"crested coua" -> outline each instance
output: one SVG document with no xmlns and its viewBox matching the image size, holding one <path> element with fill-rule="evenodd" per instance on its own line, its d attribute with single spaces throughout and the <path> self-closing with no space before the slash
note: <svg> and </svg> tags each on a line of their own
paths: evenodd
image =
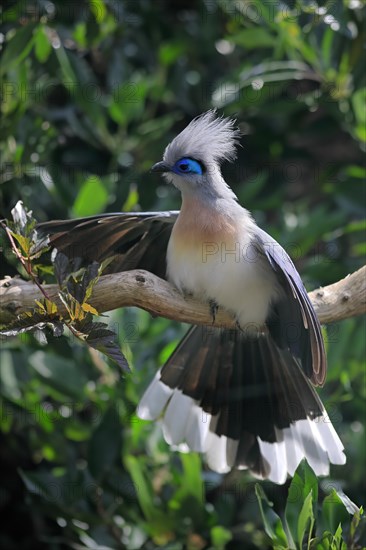
<svg viewBox="0 0 366 550">
<path fill-rule="evenodd" d="M 226 472 L 233 468 L 248 469 L 256 476 L 284 484 L 288 474 L 293 475 L 300 461 L 305 457 L 317 475 L 328 475 L 330 463 L 345 464 L 343 446 L 313 386 L 325 383 L 326 358 L 320 325 L 297 270 L 283 248 L 257 225 L 248 211 L 238 204 L 237 198 L 223 178 L 220 167 L 224 160 L 233 161 L 240 135 L 231 119 L 217 117 L 215 111 L 209 111 L 192 121 L 166 148 L 162 161 L 152 167 L 153 172 L 161 172 L 164 178 L 182 192 L 181 212 L 118 213 L 75 220 L 48 222 L 38 227 L 49 235 L 51 245 L 71 257 L 80 256 L 90 261 L 114 257 L 109 270 L 120 271 L 141 268 L 166 278 L 182 293 L 191 295 L 207 303 L 214 317 L 217 307 L 227 310 L 236 320 L 236 330 L 194 326 L 188 332 L 166 363 L 157 373 L 142 398 L 137 413 L 143 419 L 162 419 L 164 438 L 172 446 L 184 443 L 193 451 L 205 453 L 209 467 L 218 472 Z"/>
</svg>

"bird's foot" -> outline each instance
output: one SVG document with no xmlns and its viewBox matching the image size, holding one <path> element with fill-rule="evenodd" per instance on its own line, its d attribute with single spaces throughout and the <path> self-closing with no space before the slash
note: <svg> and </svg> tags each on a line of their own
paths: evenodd
<svg viewBox="0 0 366 550">
<path fill-rule="evenodd" d="M 210 314 L 212 315 L 213 324 L 215 323 L 217 311 L 218 311 L 219 307 L 215 300 L 210 300 L 209 303 L 210 310 Z"/>
</svg>

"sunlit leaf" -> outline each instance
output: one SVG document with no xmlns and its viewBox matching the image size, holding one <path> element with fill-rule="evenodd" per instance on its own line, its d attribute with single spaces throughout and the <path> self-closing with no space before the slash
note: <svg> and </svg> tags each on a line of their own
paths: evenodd
<svg viewBox="0 0 366 550">
<path fill-rule="evenodd" d="M 322 518 L 324 523 L 326 527 L 330 532 L 334 533 L 340 524 L 343 526 L 350 524 L 351 520 L 350 515 L 340 497 L 335 489 L 332 489 L 331 493 L 325 497 L 323 502 L 322 509 Z"/>
<path fill-rule="evenodd" d="M 289 543 L 282 525 L 281 519 L 279 517 L 273 510 L 273 504 L 269 501 L 262 488 L 259 484 L 255 484 L 255 489 L 257 500 L 259 505 L 260 511 L 264 525 L 265 531 L 273 543 L 280 546 L 287 547 Z"/>
<path fill-rule="evenodd" d="M 40 63 L 45 63 L 49 57 L 50 53 L 51 53 L 52 49 L 45 27 L 41 24 L 36 31 L 34 36 L 35 42 L 35 54 L 37 58 Z"/>
<path fill-rule="evenodd" d="M 312 529 L 314 520 L 313 509 L 313 496 L 311 490 L 304 500 L 303 505 L 298 518 L 297 533 L 297 537 L 299 548 L 302 548 L 303 542 L 304 537 L 308 529 Z"/>
<path fill-rule="evenodd" d="M 99 177 L 95 176 L 90 176 L 84 183 L 79 192 L 73 206 L 74 215 L 77 217 L 92 215 L 103 211 L 108 201 L 108 193 Z"/>
<path fill-rule="evenodd" d="M 94 315 L 98 315 L 98 311 L 92 306 L 90 304 L 84 303 L 83 302 L 82 307 L 83 311 L 90 313 Z"/>
<path fill-rule="evenodd" d="M 224 550 L 226 547 L 227 543 L 229 543 L 231 539 L 232 541 L 233 536 L 231 532 L 227 529 L 222 526 L 216 526 L 211 529 L 211 538 L 215 549 L 220 550 Z"/>
<path fill-rule="evenodd" d="M 304 459 L 299 465 L 290 484 L 285 511 L 286 522 L 292 538 L 294 541 L 298 540 L 298 523 L 300 514 L 304 507 L 305 501 L 313 506 L 313 514 L 315 517 L 316 511 L 316 505 L 318 497 L 318 481 L 313 471 Z M 307 499 L 309 494 L 313 496 L 309 499 Z"/>
</svg>

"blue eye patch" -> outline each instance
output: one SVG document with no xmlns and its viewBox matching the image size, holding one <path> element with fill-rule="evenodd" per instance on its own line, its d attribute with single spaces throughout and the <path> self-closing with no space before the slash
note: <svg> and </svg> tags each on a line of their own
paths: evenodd
<svg viewBox="0 0 366 550">
<path fill-rule="evenodd" d="M 179 175 L 190 174 L 195 174 L 202 175 L 204 170 L 202 164 L 198 161 L 192 158 L 184 157 L 176 162 L 173 167 L 172 171 Z"/>
</svg>

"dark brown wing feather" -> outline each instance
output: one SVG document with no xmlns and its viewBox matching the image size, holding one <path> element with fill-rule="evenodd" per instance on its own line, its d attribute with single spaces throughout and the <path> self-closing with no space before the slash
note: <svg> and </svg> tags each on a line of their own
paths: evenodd
<svg viewBox="0 0 366 550">
<path fill-rule="evenodd" d="M 166 251 L 173 225 L 179 212 L 149 212 L 147 213 L 126 213 L 108 214 L 71 220 L 59 220 L 38 224 L 37 229 L 41 234 L 49 236 L 49 242 L 51 246 L 71 258 L 79 257 L 87 261 L 102 261 L 113 256 L 113 260 L 107 269 L 108 273 L 137 269 L 146 269 L 162 278 L 166 278 Z"/>
</svg>

